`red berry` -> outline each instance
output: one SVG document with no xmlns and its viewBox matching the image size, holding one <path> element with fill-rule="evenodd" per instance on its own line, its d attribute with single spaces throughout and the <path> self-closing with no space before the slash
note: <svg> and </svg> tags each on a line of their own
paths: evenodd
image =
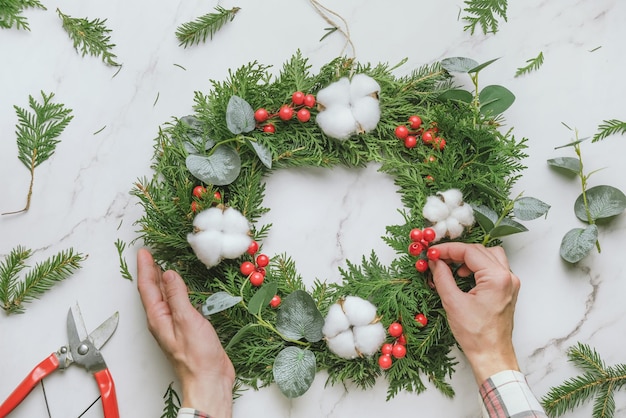
<svg viewBox="0 0 626 418">
<path fill-rule="evenodd" d="M 419 242 L 421 243 L 423 247 L 427 249 L 429 247 L 430 243 L 431 242 L 424 240 L 426 239 L 423 239 Z"/>
<path fill-rule="evenodd" d="M 191 208 L 192 212 L 196 212 L 198 208 L 197 202 L 195 201 L 194 200 L 191 204 Z"/>
<path fill-rule="evenodd" d="M 423 273 L 428 270 L 428 263 L 427 261 L 423 259 L 420 259 L 416 261 L 415 266 L 416 270 L 421 273 Z"/>
<path fill-rule="evenodd" d="M 419 128 L 421 126 L 422 122 L 421 118 L 420 117 L 416 115 L 411 115 L 408 120 L 410 125 L 411 129 L 415 130 Z"/>
<path fill-rule="evenodd" d="M 240 271 L 244 276 L 248 276 L 256 270 L 256 269 L 253 263 L 248 261 L 244 261 L 240 266 Z"/>
<path fill-rule="evenodd" d="M 432 143 L 434 138 L 432 130 L 427 130 L 422 133 L 422 139 L 424 143 L 428 144 Z"/>
<path fill-rule="evenodd" d="M 397 344 L 404 345 L 405 347 L 407 343 L 406 338 L 404 334 L 401 335 L 401 336 L 397 338 Z"/>
<path fill-rule="evenodd" d="M 256 259 L 256 263 L 258 267 L 265 267 L 269 264 L 269 260 L 270 260 L 268 256 L 264 254 L 259 254 Z"/>
<path fill-rule="evenodd" d="M 288 121 L 289 120 L 293 117 L 294 111 L 292 107 L 287 105 L 282 105 L 278 113 L 279 118 L 284 121 Z"/>
<path fill-rule="evenodd" d="M 437 158 L 435 156 L 431 155 L 424 161 L 427 163 L 433 163 L 437 161 Z"/>
<path fill-rule="evenodd" d="M 395 136 L 399 139 L 403 140 L 407 138 L 409 134 L 409 131 L 407 127 L 403 125 L 400 125 L 395 128 Z"/>
<path fill-rule="evenodd" d="M 420 313 L 418 313 L 415 317 L 415 321 L 416 321 L 419 328 L 425 327 L 427 325 L 428 321 L 428 320 L 424 314 Z"/>
<path fill-rule="evenodd" d="M 433 261 L 438 260 L 440 256 L 440 252 L 438 248 L 430 248 L 427 252 L 427 257 L 428 259 Z"/>
<path fill-rule="evenodd" d="M 417 140 L 415 136 L 409 135 L 404 139 L 404 143 L 405 147 L 410 149 L 415 147 L 417 144 Z"/>
<path fill-rule="evenodd" d="M 255 241 L 253 240 L 250 244 L 247 250 L 247 253 L 251 255 L 255 255 L 259 248 L 259 244 Z"/>
<path fill-rule="evenodd" d="M 281 299 L 279 295 L 276 295 L 271 299 L 270 303 L 269 303 L 271 308 L 276 308 L 280 305 L 281 301 Z"/>
<path fill-rule="evenodd" d="M 292 101 L 294 105 L 299 106 L 303 104 L 304 102 L 305 95 L 304 93 L 300 91 L 297 91 L 292 94 Z"/>
<path fill-rule="evenodd" d="M 267 124 L 263 126 L 263 132 L 268 133 L 275 133 L 275 126 L 272 124 Z"/>
<path fill-rule="evenodd" d="M 420 242 L 413 242 L 409 245 L 408 250 L 409 254 L 413 256 L 419 256 L 422 252 L 424 248 L 423 247 Z"/>
<path fill-rule="evenodd" d="M 417 242 L 421 241 L 423 237 L 423 233 L 421 229 L 417 228 L 413 228 L 410 232 L 410 237 L 411 241 L 416 242 Z"/>
<path fill-rule="evenodd" d="M 381 353 L 384 354 L 390 355 L 392 352 L 393 345 L 389 343 L 386 343 L 382 345 L 381 349 Z"/>
<path fill-rule="evenodd" d="M 388 329 L 389 335 L 396 338 L 402 335 L 403 329 L 401 324 L 397 322 L 391 323 Z"/>
<path fill-rule="evenodd" d="M 386 370 L 390 368 L 392 366 L 393 360 L 390 354 L 383 354 L 378 358 L 378 363 L 381 369 Z"/>
<path fill-rule="evenodd" d="M 435 238 L 436 236 L 436 232 L 431 228 L 425 228 L 423 232 L 424 236 L 424 240 L 428 241 L 426 242 L 432 242 Z"/>
<path fill-rule="evenodd" d="M 257 287 L 261 286 L 264 280 L 264 276 L 261 272 L 256 271 L 251 274 L 249 278 L 250 282 L 253 286 Z"/>
<path fill-rule="evenodd" d="M 425 178 L 426 181 L 430 182 L 434 182 L 434 177 L 430 176 L 432 175 L 427 175 Z"/>
<path fill-rule="evenodd" d="M 202 186 L 199 185 L 199 186 L 194 187 L 192 194 L 196 197 L 199 198 L 206 192 L 206 188 Z"/>
<path fill-rule="evenodd" d="M 405 346 L 400 344 L 396 344 L 393 346 L 392 353 L 393 357 L 398 358 L 396 359 L 404 358 L 406 355 L 407 351 Z"/>
<path fill-rule="evenodd" d="M 435 137 L 433 141 L 433 147 L 435 148 L 439 148 L 437 149 L 442 150 L 445 148 L 446 144 L 446 140 L 440 137 Z"/>
<path fill-rule="evenodd" d="M 316 102 L 315 96 L 314 96 L 311 94 L 307 94 L 304 98 L 304 105 L 310 108 L 314 107 Z"/>
<path fill-rule="evenodd" d="M 266 276 L 266 272 L 265 268 L 261 267 L 257 267 L 259 268 L 256 268 L 256 272 L 258 272 L 262 274 L 264 278 Z"/>
<path fill-rule="evenodd" d="M 222 197 L 220 192 L 219 191 L 215 191 L 213 196 L 215 200 L 221 200 Z"/>
<path fill-rule="evenodd" d="M 304 109 L 300 109 L 297 113 L 297 119 L 301 122 L 307 122 L 310 120 L 311 116 L 310 112 L 308 109 L 302 108 Z"/>
<path fill-rule="evenodd" d="M 264 122 L 269 118 L 269 114 L 267 110 L 263 108 L 260 108 L 255 111 L 254 117 L 256 121 L 260 123 Z"/>
</svg>

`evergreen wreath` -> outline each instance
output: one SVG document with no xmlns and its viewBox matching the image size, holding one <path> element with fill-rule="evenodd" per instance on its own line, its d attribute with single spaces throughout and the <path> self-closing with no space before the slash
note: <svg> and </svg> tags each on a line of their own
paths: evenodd
<svg viewBox="0 0 626 418">
<path fill-rule="evenodd" d="M 379 376 L 388 380 L 388 400 L 402 390 L 419 393 L 425 390 L 425 378 L 450 398 L 455 393 L 448 381 L 456 362 L 450 351 L 456 343 L 449 329 L 441 301 L 429 282 L 428 271 L 417 267 L 426 257 L 429 240 L 422 229 L 433 225 L 422 213 L 427 200 L 459 200 L 456 190 L 471 207 L 477 222 L 452 235 L 456 241 L 499 245 L 498 237 L 526 230 L 515 218 L 528 221 L 546 212 L 535 198 L 508 197 L 522 170 L 526 139 L 516 140 L 511 131 L 501 132 L 502 112 L 513 102 L 514 96 L 500 85 L 478 89 L 478 71 L 494 61 L 481 64 L 467 58 L 454 58 L 423 66 L 400 78 L 392 73 L 398 66 L 362 64 L 347 58 L 335 58 L 313 75 L 308 61 L 298 52 L 274 75 L 270 67 L 254 62 L 230 72 L 227 81 L 213 81 L 210 93 L 195 92 L 193 115 L 173 119 L 160 128 L 154 147 L 153 177 L 138 180 L 132 191 L 146 212 L 138 221 L 140 236 L 163 268 L 177 270 L 188 284 L 191 299 L 211 321 L 235 367 L 238 383 L 257 389 L 276 382 L 286 397 L 297 397 L 306 392 L 318 371 L 328 372 L 328 384 L 351 383 L 362 389 L 372 387 Z M 258 225 L 258 218 L 270 209 L 263 207 L 264 181 L 274 170 L 303 167 L 362 167 L 370 163 L 380 164 L 380 172 L 393 176 L 403 203 L 404 224 L 388 226 L 383 240 L 397 252 L 397 258 L 388 266 L 382 264 L 374 253 L 339 270 L 343 281 L 334 284 L 318 279 L 308 290 L 289 254 L 263 255 L 262 242 L 271 225 Z M 364 91 L 367 101 L 375 100 L 380 106 L 370 112 L 377 121 L 366 129 L 362 123 L 339 140 L 324 133 L 315 120 L 323 112 L 337 111 L 335 106 L 314 104 L 319 92 L 336 82 L 348 83 L 365 73 L 379 91 Z M 349 354 L 344 358 L 331 351 L 325 340 L 344 330 L 349 330 L 357 347 L 339 348 Z M 474 93 L 456 89 L 452 72 L 468 73 L 475 87 Z M 200 232 L 210 234 L 209 249 L 194 251 L 189 242 L 201 242 Z M 342 309 L 337 323 L 330 324 L 323 316 Z M 463 290 L 472 288 L 474 278 L 457 278 Z M 215 245 L 216 236 L 231 234 L 227 240 Z M 439 236 L 442 242 L 452 238 Z"/>
</svg>

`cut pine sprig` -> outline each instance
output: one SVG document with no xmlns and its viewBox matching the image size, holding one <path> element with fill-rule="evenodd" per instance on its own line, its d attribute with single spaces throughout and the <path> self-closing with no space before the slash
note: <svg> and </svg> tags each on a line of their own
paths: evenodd
<svg viewBox="0 0 626 418">
<path fill-rule="evenodd" d="M 217 6 L 214 13 L 208 13 L 192 21 L 183 24 L 176 30 L 176 38 L 180 41 L 179 46 L 187 47 L 202 42 L 206 42 L 207 38 L 212 39 L 214 34 L 228 22 L 233 20 L 236 14 L 240 9 L 238 6 L 231 9 L 225 9 L 221 6 Z"/>
</svg>

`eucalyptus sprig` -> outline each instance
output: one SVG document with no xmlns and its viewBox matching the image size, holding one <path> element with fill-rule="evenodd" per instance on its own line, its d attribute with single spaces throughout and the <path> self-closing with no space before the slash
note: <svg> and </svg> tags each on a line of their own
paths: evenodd
<svg viewBox="0 0 626 418">
<path fill-rule="evenodd" d="M 41 91 L 43 102 L 39 103 L 33 97 L 29 95 L 29 105 L 33 112 L 14 105 L 18 118 L 17 132 L 18 158 L 30 172 L 30 183 L 25 207 L 17 211 L 2 213 L 5 215 L 26 212 L 30 207 L 33 189 L 35 168 L 52 156 L 60 140 L 57 139 L 72 119 L 71 110 L 58 103 L 52 103 L 53 93 L 47 95 Z"/>
<path fill-rule="evenodd" d="M 36 8 L 44 10 L 47 10 L 45 6 L 38 0 L 0 0 L 0 28 L 11 29 L 14 25 L 18 30 L 21 29 L 31 31 L 26 17 L 22 15 L 23 10 L 29 8 Z"/>
<path fill-rule="evenodd" d="M 538 56 L 530 59 L 526 61 L 527 65 L 523 67 L 521 67 L 516 70 L 515 77 L 519 77 L 520 76 L 536 70 L 540 68 L 544 64 L 544 59 L 543 52 L 540 52 Z"/>
<path fill-rule="evenodd" d="M 598 221 L 606 221 L 622 213 L 626 208 L 626 195 L 617 188 L 606 185 L 600 185 L 589 188 L 588 181 L 591 175 L 598 171 L 585 172 L 582 155 L 581 145 L 587 138 L 579 138 L 578 130 L 574 130 L 575 138 L 571 143 L 554 148 L 559 149 L 567 147 L 573 147 L 577 157 L 561 157 L 547 160 L 549 165 L 566 174 L 577 176 L 580 181 L 582 192 L 576 200 L 574 206 L 575 215 L 581 221 L 587 223 L 586 228 L 575 228 L 566 233 L 561 242 L 560 255 L 566 262 L 575 263 L 587 256 L 594 246 L 601 252 L 601 247 L 598 238 Z M 568 129 L 573 130 L 565 124 Z"/>
<path fill-rule="evenodd" d="M 175 35 L 179 41 L 179 46 L 187 47 L 202 42 L 206 42 L 207 38 L 212 39 L 216 32 L 220 29 L 227 23 L 233 20 L 240 9 L 238 6 L 231 9 L 226 9 L 220 6 L 216 6 L 215 12 L 203 15 L 192 21 L 183 24 L 178 27 Z"/>
<path fill-rule="evenodd" d="M 107 19 L 102 20 L 98 18 L 91 20 L 84 18 L 75 18 L 68 15 L 64 14 L 57 8 L 57 13 L 61 19 L 63 27 L 73 42 L 73 46 L 83 57 L 88 54 L 92 56 L 101 56 L 102 61 L 111 66 L 117 67 L 121 65 L 114 60 L 118 57 L 112 51 L 115 44 L 110 43 L 110 34 L 111 30 L 107 28 L 105 24 Z"/>
<path fill-rule="evenodd" d="M 469 23 L 464 28 L 465 31 L 469 30 L 472 36 L 478 26 L 484 34 L 495 33 L 498 31 L 499 23 L 498 19 L 500 18 L 507 22 L 507 0 L 465 0 L 465 7 L 463 10 L 468 14 L 462 18 Z"/>
<path fill-rule="evenodd" d="M 64 280 L 81 267 L 81 263 L 86 257 L 72 249 L 61 251 L 55 255 L 36 265 L 27 272 L 22 280 L 19 276 L 22 271 L 27 268 L 26 261 L 32 256 L 32 250 L 19 246 L 11 250 L 11 251 L 0 264 L 0 306 L 7 314 L 18 313 L 23 313 L 25 309 L 23 304 L 39 298 L 54 285 Z"/>
</svg>

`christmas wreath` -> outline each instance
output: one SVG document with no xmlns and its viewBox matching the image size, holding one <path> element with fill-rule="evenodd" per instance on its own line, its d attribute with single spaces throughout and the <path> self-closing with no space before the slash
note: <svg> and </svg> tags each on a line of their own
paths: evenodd
<svg viewBox="0 0 626 418">
<path fill-rule="evenodd" d="M 306 392 L 318 371 L 327 371 L 329 384 L 351 382 L 361 388 L 370 388 L 381 375 L 388 380 L 388 399 L 402 390 L 422 392 L 425 378 L 447 396 L 455 394 L 447 380 L 457 364 L 450 351 L 455 344 L 437 293 L 431 287 L 426 259 L 439 256 L 431 242 L 452 240 L 497 245 L 501 236 L 526 230 L 515 218 L 523 220 L 541 216 L 547 209 L 533 197 L 508 197 L 523 168 L 525 139 L 517 140 L 510 130 L 502 131 L 502 113 L 515 98 L 504 86 L 478 87 L 478 72 L 493 61 L 481 64 L 467 58 L 452 58 L 419 68 L 404 76 L 393 75 L 398 66 L 362 64 L 347 58 L 336 58 L 313 75 L 308 61 L 298 52 L 275 75 L 270 67 L 254 62 L 230 72 L 227 81 L 213 81 L 210 93 L 195 92 L 193 115 L 176 118 L 160 127 L 154 148 L 153 178 L 140 179 L 132 190 L 146 213 L 138 220 L 140 236 L 163 268 L 178 270 L 187 283 L 191 298 L 210 319 L 234 365 L 239 383 L 256 389 L 276 382 L 286 397 L 297 397 Z M 264 179 L 277 169 L 304 167 L 361 166 L 378 163 L 382 172 L 393 176 L 403 203 L 404 224 L 388 226 L 383 240 L 398 253 L 391 265 L 383 265 L 374 253 L 340 269 L 341 283 L 316 280 L 312 288 L 307 288 L 288 254 L 266 255 L 261 245 L 271 226 L 258 224 L 259 217 L 270 209 L 263 207 Z M 458 89 L 456 77 L 470 77 L 474 91 Z M 472 277 L 457 280 L 464 290 L 473 287 Z"/>
</svg>

